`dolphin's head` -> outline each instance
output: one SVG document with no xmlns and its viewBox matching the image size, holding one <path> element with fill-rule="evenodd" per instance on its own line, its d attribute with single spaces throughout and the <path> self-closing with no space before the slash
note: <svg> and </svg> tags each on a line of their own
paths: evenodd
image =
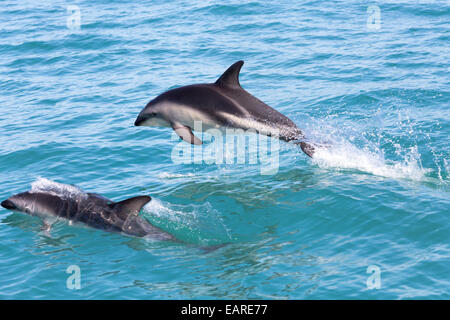
<svg viewBox="0 0 450 320">
<path fill-rule="evenodd" d="M 165 110 L 164 106 L 169 102 L 161 95 L 149 102 L 143 110 L 139 114 L 135 122 L 135 126 L 151 126 L 166 127 L 171 125 L 165 118 Z"/>
<path fill-rule="evenodd" d="M 2 202 L 1 201 L 1 206 L 9 210 L 14 211 L 25 213 L 30 215 L 43 216 L 56 215 L 57 211 L 58 211 L 62 204 L 62 199 L 56 196 L 50 194 L 42 193 L 27 192 L 23 192 L 12 196 Z"/>
<path fill-rule="evenodd" d="M 24 212 L 22 213 L 32 214 L 32 205 L 35 201 L 33 195 L 29 192 L 24 192 L 12 196 L 2 202 L 1 201 L 1 206 L 9 210 L 13 211 Z"/>
</svg>

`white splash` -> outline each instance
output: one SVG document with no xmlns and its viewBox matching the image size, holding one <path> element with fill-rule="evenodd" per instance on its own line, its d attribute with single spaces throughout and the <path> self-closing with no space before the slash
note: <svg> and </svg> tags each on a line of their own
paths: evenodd
<svg viewBox="0 0 450 320">
<path fill-rule="evenodd" d="M 158 178 L 163 179 L 172 179 L 188 177 L 192 177 L 196 176 L 192 173 L 182 174 L 171 173 L 167 172 L 163 172 L 158 174 Z"/>
<path fill-rule="evenodd" d="M 59 183 L 42 177 L 38 177 L 31 185 L 31 192 L 37 193 L 40 192 L 44 192 L 52 194 L 61 197 L 65 198 L 74 197 L 79 197 L 86 198 L 88 194 L 78 187 L 77 186 Z"/>
<path fill-rule="evenodd" d="M 163 202 L 157 199 L 153 198 L 152 199 L 152 200 L 144 206 L 143 210 L 154 216 L 161 217 L 170 218 L 170 220 L 178 222 L 183 215 L 185 215 L 183 211 L 178 211 L 171 208 L 167 205 L 163 204 Z"/>
<path fill-rule="evenodd" d="M 449 177 L 450 170 L 450 166 L 447 159 L 444 158 L 443 160 L 444 162 L 445 174 L 446 172 L 447 177 Z"/>
<path fill-rule="evenodd" d="M 403 161 L 396 161 L 386 160 L 382 152 L 373 152 L 367 148 L 360 149 L 349 142 L 342 140 L 339 144 L 316 148 L 312 162 L 323 168 L 335 168 L 345 170 L 355 170 L 368 173 L 375 175 L 392 178 L 409 179 L 418 181 L 426 179 L 426 174 L 432 170 L 421 167 L 420 160 L 420 155 L 416 147 L 411 148 L 405 153 Z"/>
</svg>

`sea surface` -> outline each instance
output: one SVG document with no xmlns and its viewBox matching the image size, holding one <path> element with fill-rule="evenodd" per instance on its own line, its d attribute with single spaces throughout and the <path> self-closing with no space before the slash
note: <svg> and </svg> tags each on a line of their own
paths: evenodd
<svg viewBox="0 0 450 320">
<path fill-rule="evenodd" d="M 181 243 L 162 242 L 111 233 L 58 221 L 47 233 L 38 218 L 0 209 L 0 299 L 439 299 L 450 299 L 450 115 L 450 3 L 446 1 L 253 1 L 245 3 L 241 1 L 6 1 L 0 2 L 0 200 L 29 189 L 31 184 L 62 183 L 76 185 L 87 192 L 95 192 L 116 201 L 148 193 L 153 199 L 140 214 L 155 225 L 175 235 Z M 272 172 L 263 161 L 238 163 L 230 151 L 224 157 L 231 161 L 175 161 L 174 151 L 180 144 L 169 128 L 134 127 L 134 120 L 146 103 L 167 89 L 194 83 L 214 82 L 229 65 L 244 59 L 240 82 L 246 90 L 293 120 L 309 138 L 324 145 L 311 160 L 296 147 L 280 142 Z M 80 275 L 79 290 L 73 276 Z"/>
</svg>

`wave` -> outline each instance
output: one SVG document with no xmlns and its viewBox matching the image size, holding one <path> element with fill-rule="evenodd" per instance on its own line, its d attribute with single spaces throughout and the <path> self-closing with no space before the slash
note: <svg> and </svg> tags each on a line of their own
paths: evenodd
<svg viewBox="0 0 450 320">
<path fill-rule="evenodd" d="M 153 200 L 143 207 L 143 215 L 154 225 L 173 234 L 179 239 L 189 243 L 193 243 L 203 245 L 215 245 L 229 242 L 232 238 L 230 232 L 224 223 L 219 212 L 210 203 L 182 205 L 170 204 L 154 198 Z"/>
</svg>

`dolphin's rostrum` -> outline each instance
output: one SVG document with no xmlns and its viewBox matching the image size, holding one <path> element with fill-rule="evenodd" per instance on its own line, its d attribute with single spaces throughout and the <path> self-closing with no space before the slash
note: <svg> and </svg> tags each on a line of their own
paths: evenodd
<svg viewBox="0 0 450 320">
<path fill-rule="evenodd" d="M 1 202 L 1 206 L 9 210 L 16 211 L 39 217 L 43 219 L 44 223 L 48 226 L 56 220 L 61 218 L 73 222 L 79 222 L 94 228 L 112 232 L 122 232 L 129 235 L 140 237 L 148 237 L 157 240 L 162 240 L 175 241 L 176 239 L 170 234 L 152 225 L 143 218 L 138 215 L 143 206 L 152 199 L 148 196 L 139 196 L 131 198 L 118 202 L 114 202 L 100 195 L 93 193 L 87 193 L 77 187 L 58 183 L 44 179 L 40 179 L 32 185 L 32 190 L 14 195 L 7 199 Z"/>
<path fill-rule="evenodd" d="M 172 127 L 182 140 L 194 144 L 202 144 L 201 140 L 193 134 L 192 129 L 195 121 L 201 121 L 202 129 L 215 128 L 223 128 L 252 129 L 261 134 L 278 137 L 282 140 L 298 144 L 307 155 L 312 157 L 315 148 L 306 142 L 303 134 L 293 121 L 258 99 L 243 89 L 239 82 L 239 73 L 244 62 L 238 61 L 228 68 L 215 83 L 190 85 L 177 88 L 164 92 L 148 103 L 138 116 L 135 122 L 135 126 L 163 126 Z"/>
</svg>

